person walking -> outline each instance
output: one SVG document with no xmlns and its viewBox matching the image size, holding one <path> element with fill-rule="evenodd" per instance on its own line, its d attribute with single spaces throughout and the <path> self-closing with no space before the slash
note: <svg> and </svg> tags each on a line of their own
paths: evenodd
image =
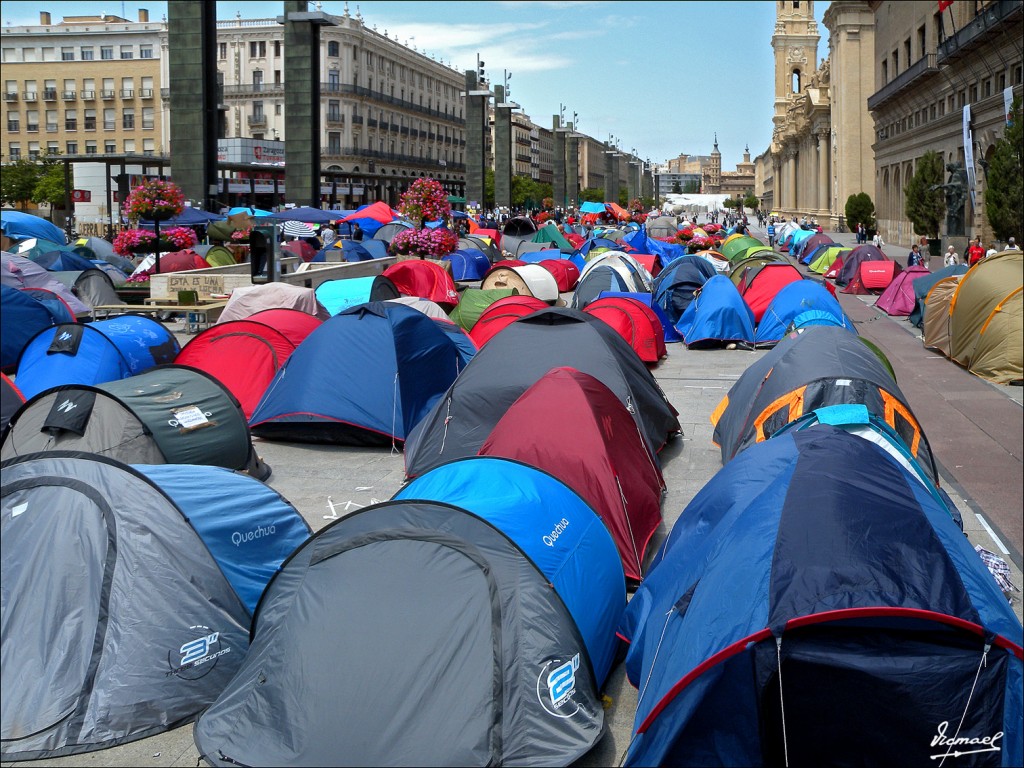
<svg viewBox="0 0 1024 768">
<path fill-rule="evenodd" d="M 980 242 L 980 238 L 976 238 L 969 247 L 966 253 L 967 262 L 969 266 L 973 266 L 981 260 L 985 256 L 985 251 Z"/>
<path fill-rule="evenodd" d="M 880 233 L 876 232 L 872 239 L 872 244 L 878 248 L 882 248 L 885 244 L 883 239 Z"/>
<path fill-rule="evenodd" d="M 919 245 L 916 243 L 912 245 L 910 253 L 908 254 L 907 265 L 908 267 L 923 266 L 923 259 Z"/>
<path fill-rule="evenodd" d="M 959 256 L 956 252 L 954 246 L 950 245 L 947 250 L 946 254 L 944 256 L 944 266 L 954 266 L 959 264 Z"/>
<path fill-rule="evenodd" d="M 776 234 L 776 230 L 773 222 L 769 222 L 767 229 L 767 234 L 769 247 L 773 248 L 775 240 Z"/>
</svg>

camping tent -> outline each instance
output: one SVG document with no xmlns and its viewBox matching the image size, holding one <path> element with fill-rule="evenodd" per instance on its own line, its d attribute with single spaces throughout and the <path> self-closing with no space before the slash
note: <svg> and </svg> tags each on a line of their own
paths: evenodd
<svg viewBox="0 0 1024 768">
<path fill-rule="evenodd" d="M 17 289 L 4 284 L 0 288 L 0 304 L 2 308 L 0 315 L 0 369 L 7 371 L 14 371 L 23 350 L 32 338 L 43 329 L 63 323 L 74 323 L 75 319 L 66 305 L 56 297 L 54 301 L 43 301 L 41 289 Z"/>
<path fill-rule="evenodd" d="M 759 239 L 746 235 L 742 235 L 738 237 L 731 237 L 726 240 L 719 249 L 723 256 L 731 262 L 740 260 L 743 258 L 742 254 L 752 247 L 765 245 Z"/>
<path fill-rule="evenodd" d="M 760 322 L 764 313 L 768 306 L 782 289 L 792 283 L 802 280 L 803 276 L 798 269 L 788 262 L 769 262 L 759 266 L 750 266 L 745 269 L 742 277 L 736 284 L 738 291 L 752 311 L 755 323 Z"/>
<path fill-rule="evenodd" d="M 13 381 L 6 374 L 0 373 L 0 439 L 5 435 L 9 423 L 12 417 L 25 401 L 24 396 Z"/>
<path fill-rule="evenodd" d="M 249 620 L 264 586 L 285 559 L 309 534 L 309 527 L 295 509 L 276 492 L 249 477 L 220 468 L 187 465 L 129 466 L 103 457 L 56 452 L 6 461 L 2 465 L 3 625 L 0 668 L 3 690 L 0 753 L 5 761 L 48 758 L 106 748 L 160 733 L 190 721 L 215 699 L 240 666 L 249 644 Z"/>
<path fill-rule="evenodd" d="M 89 308 L 102 305 L 122 305 L 126 303 L 118 297 L 114 284 L 110 276 L 102 269 L 96 267 L 81 271 L 50 272 L 50 274 L 67 288 L 84 304 Z"/>
<path fill-rule="evenodd" d="M 508 267 L 495 265 L 487 273 L 481 283 L 481 288 L 486 290 L 493 289 L 514 290 L 523 295 L 529 295 L 551 304 L 559 300 L 558 284 L 552 273 L 538 264 L 523 264 L 525 265 Z"/>
<path fill-rule="evenodd" d="M 667 355 L 664 330 L 661 321 L 650 305 L 637 299 L 622 296 L 612 297 L 603 295 L 586 305 L 583 312 L 600 318 L 614 329 L 625 339 L 644 362 L 654 364 Z"/>
<path fill-rule="evenodd" d="M 174 335 L 160 323 L 146 316 L 128 314 L 111 319 L 84 324 L 64 324 L 41 330 L 25 346 L 18 364 L 18 385 L 28 399 L 50 387 L 66 384 L 96 384 L 128 377 L 165 363 L 172 363 L 181 349 Z"/>
<path fill-rule="evenodd" d="M 58 295 L 70 308 L 75 317 L 90 314 L 90 308 L 77 298 L 67 286 L 44 269 L 25 257 L 13 255 L 5 252 L 0 255 L 0 284 L 15 288 L 40 288 L 48 290 Z"/>
<path fill-rule="evenodd" d="M 328 280 L 321 283 L 314 289 L 317 302 L 332 316 L 336 315 L 347 308 L 371 301 L 383 301 L 400 297 L 400 291 L 390 279 L 382 275 L 369 275 L 369 276 Z"/>
<path fill-rule="evenodd" d="M 645 292 L 629 292 L 603 291 L 598 298 L 600 299 L 616 297 L 624 297 L 633 299 L 642 303 L 651 308 L 663 330 L 663 338 L 666 343 L 682 342 L 682 338 L 669 319 L 664 309 L 654 301 L 653 294 Z"/>
<path fill-rule="evenodd" d="M 826 246 L 814 252 L 816 255 L 814 259 L 808 263 L 808 267 L 809 271 L 819 274 L 823 274 L 827 272 L 838 259 L 842 259 L 851 250 L 839 245 Z"/>
<path fill-rule="evenodd" d="M 756 327 L 755 344 L 760 347 L 769 347 L 779 342 L 789 331 L 813 325 L 829 324 L 845 328 L 853 333 L 857 333 L 854 325 L 834 296 L 818 282 L 810 280 L 800 280 L 783 287 L 768 306 Z"/>
<path fill-rule="evenodd" d="M 708 280 L 697 292 L 679 320 L 675 325 L 676 329 L 682 336 L 687 348 L 698 349 L 718 348 L 731 343 L 753 345 L 755 320 L 753 312 L 730 279 L 724 275 L 717 275 Z"/>
<path fill-rule="evenodd" d="M 539 527 L 545 514 L 561 521 L 562 510 L 544 501 L 519 507 L 509 532 L 480 513 L 433 501 L 394 500 L 357 510 L 319 531 L 295 552 L 269 584 L 253 623 L 252 643 L 241 669 L 216 702 L 198 718 L 194 731 L 196 746 L 205 760 L 215 765 L 440 765 L 567 765 L 590 749 L 603 734 L 604 711 L 582 636 L 559 593 L 514 534 L 525 529 L 535 532 L 537 541 L 552 530 Z M 584 537 L 571 527 L 547 549 L 564 556 L 564 545 Z M 600 523 L 585 507 L 574 519 L 595 521 L 586 533 L 596 540 Z M 308 663 L 326 653 L 330 661 Z M 557 499 L 573 499 L 564 489 Z"/>
<path fill-rule="evenodd" d="M 950 353 L 951 334 L 950 311 L 951 302 L 966 272 L 946 277 L 936 282 L 928 291 L 925 297 L 922 329 L 923 333 L 923 343 L 926 348 L 936 349 L 948 357 Z"/>
<path fill-rule="evenodd" d="M 920 276 L 913 283 L 912 287 L 915 303 L 908 317 L 909 322 L 920 328 L 923 322 L 925 303 L 925 298 L 931 288 L 941 280 L 947 277 L 965 274 L 969 265 L 961 264 L 945 266 L 941 269 L 926 276 Z"/>
<path fill-rule="evenodd" d="M 481 456 L 495 456 L 520 461 L 550 473 L 578 493 L 601 518 L 615 542 L 626 577 L 637 581 L 641 579 L 647 545 L 661 522 L 661 499 L 666 487 L 656 460 L 638 433 L 632 417 L 611 391 L 596 378 L 568 367 L 557 367 L 548 372 L 518 398 L 497 423 L 478 452 Z"/>
<path fill-rule="evenodd" d="M 754 447 L 725 466 L 687 505 L 626 611 L 620 633 L 630 643 L 625 672 L 639 690 L 639 702 L 625 765 L 838 765 L 925 765 L 958 748 L 937 742 L 935 735 L 980 737 L 1002 733 L 998 750 L 985 756 L 995 765 L 1019 765 L 1024 761 L 1021 706 L 1022 626 L 977 553 L 941 503 L 882 447 L 839 428 L 823 425 L 779 436 Z"/>
<path fill-rule="evenodd" d="M 915 306 L 915 297 L 913 285 L 919 278 L 932 274 L 925 266 L 911 266 L 895 276 L 890 284 L 879 296 L 874 305 L 892 316 L 908 316 Z"/>
<path fill-rule="evenodd" d="M 721 447 L 723 464 L 752 444 L 765 440 L 786 424 L 819 407 L 848 403 L 867 405 L 869 412 L 881 417 L 905 442 L 934 483 L 938 486 L 938 471 L 927 438 L 895 380 L 881 359 L 856 335 L 836 326 L 811 326 L 788 336 L 746 369 L 714 411 L 711 418 L 714 442 Z"/>
<path fill-rule="evenodd" d="M 891 284 L 892 280 L 902 271 L 900 265 L 890 259 L 862 261 L 856 272 L 843 289 L 843 293 L 862 295 L 873 293 L 880 293 Z"/>
<path fill-rule="evenodd" d="M 33 396 L 13 418 L 2 448 L 2 459 L 39 451 L 70 450 L 92 453 L 127 462 L 209 465 L 247 472 L 261 481 L 270 476 L 270 468 L 255 455 L 246 421 L 238 402 L 223 384 L 204 372 L 179 365 L 166 365 L 134 376 L 95 385 L 62 385 Z"/>
<path fill-rule="evenodd" d="M 35 215 L 12 209 L 5 209 L 0 212 L 0 231 L 10 239 L 18 241 L 36 238 L 42 238 L 62 245 L 66 243 L 65 235 L 59 228 L 50 221 Z"/>
<path fill-rule="evenodd" d="M 580 270 L 572 261 L 562 258 L 552 258 L 539 261 L 539 265 L 543 267 L 550 272 L 555 279 L 557 288 L 559 293 L 561 293 L 573 291 L 578 282 L 580 274 Z"/>
<path fill-rule="evenodd" d="M 499 299 L 490 305 L 482 312 L 471 330 L 470 334 L 479 349 L 495 335 L 517 319 L 549 306 L 546 302 L 529 295 L 513 295 L 508 297 Z"/>
<path fill-rule="evenodd" d="M 863 244 L 851 249 L 849 253 L 843 255 L 842 265 L 835 278 L 837 286 L 845 286 L 858 274 L 861 263 L 865 261 L 888 261 L 888 257 L 876 246 L 869 244 Z"/>
<path fill-rule="evenodd" d="M 519 294 L 516 288 L 495 288 L 489 289 L 467 288 L 461 293 L 459 303 L 451 310 L 450 319 L 467 331 L 471 331 L 483 312 L 491 305 L 500 299 Z"/>
<path fill-rule="evenodd" d="M 649 446 L 657 453 L 680 429 L 676 411 L 668 401 L 651 373 L 625 340 L 605 322 L 579 311 L 566 308 L 547 308 L 518 319 L 489 340 L 409 436 L 405 452 L 407 476 L 413 477 L 448 460 L 475 453 L 496 423 L 515 399 L 553 367 L 569 366 L 596 377 L 612 390 L 624 405 L 630 405 L 633 417 Z"/>
<path fill-rule="evenodd" d="M 439 263 L 430 260 L 408 259 L 394 264 L 385 269 L 382 274 L 393 282 L 401 295 L 418 297 L 428 299 L 448 309 L 457 304 L 459 299 L 457 290 L 451 274 Z"/>
<path fill-rule="evenodd" d="M 428 316 L 408 306 L 389 302 L 373 302 L 346 309 L 321 325 L 296 349 L 271 381 L 250 420 L 253 433 L 264 438 L 303 442 L 377 446 L 401 443 L 456 378 L 463 365 L 463 357 L 455 341 Z"/>
<path fill-rule="evenodd" d="M 246 318 L 258 312 L 268 309 L 295 309 L 325 320 L 331 315 L 317 301 L 314 289 L 281 282 L 270 282 L 265 284 L 238 287 L 233 290 L 227 303 L 218 320 L 222 323 Z"/>
<path fill-rule="evenodd" d="M 964 275 L 950 304 L 950 357 L 978 376 L 996 383 L 1018 382 L 1024 377 L 1024 274 L 1024 255 L 1018 250 L 1003 252 L 980 261 Z"/>
<path fill-rule="evenodd" d="M 297 346 L 285 334 L 268 324 L 251 317 L 249 319 L 217 324 L 206 329 L 191 339 L 181 350 L 175 359 L 175 363 L 204 371 L 223 385 L 237 400 L 246 419 L 251 417 L 256 406 L 270 382 Z"/>
<path fill-rule="evenodd" d="M 457 281 L 473 281 L 482 279 L 492 263 L 482 251 L 472 247 L 468 247 L 444 256 L 442 260 L 449 262 L 453 279 Z"/>
<path fill-rule="evenodd" d="M 717 275 L 716 269 L 706 260 L 694 255 L 687 255 L 673 260 L 662 270 L 654 281 L 652 288 L 653 299 L 664 311 L 673 325 L 678 322 L 686 308 L 693 299 L 695 292 L 709 279 Z"/>
</svg>

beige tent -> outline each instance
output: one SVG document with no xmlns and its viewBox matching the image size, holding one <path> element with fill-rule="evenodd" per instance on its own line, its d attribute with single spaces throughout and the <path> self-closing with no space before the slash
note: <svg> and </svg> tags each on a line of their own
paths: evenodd
<svg viewBox="0 0 1024 768">
<path fill-rule="evenodd" d="M 1024 379 L 1024 339 L 1022 302 L 1024 287 L 1024 254 L 1020 251 L 1006 251 L 982 260 L 964 275 L 950 303 L 950 357 L 978 376 L 997 383 L 1007 383 Z"/>
<path fill-rule="evenodd" d="M 964 275 L 954 275 L 938 281 L 929 291 L 925 298 L 925 308 L 923 320 L 924 346 L 935 349 L 950 357 L 950 316 L 949 309 L 951 301 Z"/>
<path fill-rule="evenodd" d="M 266 309 L 287 308 L 297 309 L 325 320 L 330 318 L 330 314 L 320 305 L 312 288 L 307 288 L 279 282 L 273 282 L 264 284 L 240 287 L 233 290 L 230 298 L 219 319 L 219 323 L 244 319 L 255 313 Z"/>
<path fill-rule="evenodd" d="M 515 289 L 519 294 L 533 296 L 551 304 L 557 303 L 559 294 L 557 282 L 552 274 L 542 266 L 535 264 L 528 264 L 523 266 L 493 268 L 484 278 L 481 284 L 481 290 L 496 289 Z"/>
</svg>

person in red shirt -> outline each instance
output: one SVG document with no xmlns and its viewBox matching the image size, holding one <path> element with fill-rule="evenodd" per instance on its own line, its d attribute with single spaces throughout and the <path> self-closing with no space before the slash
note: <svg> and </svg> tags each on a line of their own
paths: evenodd
<svg viewBox="0 0 1024 768">
<path fill-rule="evenodd" d="M 967 251 L 968 266 L 973 266 L 984 257 L 985 251 L 980 242 L 980 238 L 976 238 L 972 243 Z"/>
</svg>

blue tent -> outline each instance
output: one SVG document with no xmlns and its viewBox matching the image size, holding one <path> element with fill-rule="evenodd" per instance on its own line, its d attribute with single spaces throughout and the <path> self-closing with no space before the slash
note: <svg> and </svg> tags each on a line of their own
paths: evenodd
<svg viewBox="0 0 1024 768">
<path fill-rule="evenodd" d="M 1022 626 L 986 567 L 945 508 L 914 475 L 881 446 L 833 426 L 821 425 L 779 436 L 750 448 L 725 466 L 688 504 L 627 608 L 620 633 L 630 644 L 625 671 L 641 692 L 626 764 L 750 765 L 781 764 L 935 765 L 948 748 L 935 742 L 936 732 L 981 738 L 1003 734 L 990 764 L 1021 765 L 1022 755 Z"/>
<path fill-rule="evenodd" d="M 558 248 L 549 248 L 539 250 L 520 253 L 517 258 L 529 264 L 538 264 L 543 261 L 547 260 L 564 258 L 562 253 Z"/>
<path fill-rule="evenodd" d="M 682 342 L 682 337 L 668 318 L 663 308 L 655 302 L 651 293 L 642 292 L 602 291 L 597 298 L 614 297 L 622 297 L 631 298 L 642 302 L 651 308 L 662 324 L 665 343 Z"/>
<path fill-rule="evenodd" d="M 810 280 L 799 280 L 783 287 L 767 307 L 756 329 L 755 344 L 759 346 L 770 346 L 780 341 L 791 328 L 798 328 L 813 325 L 830 324 L 845 328 L 856 334 L 854 325 L 834 296 L 818 282 Z"/>
<path fill-rule="evenodd" d="M 688 348 L 708 348 L 720 346 L 731 342 L 753 344 L 755 320 L 753 312 L 743 299 L 734 283 L 726 275 L 716 275 L 708 280 L 699 290 L 676 324 L 676 330 L 683 336 L 684 342 Z"/>
<path fill-rule="evenodd" d="M 50 387 L 66 384 L 97 384 L 124 378 L 165 363 L 172 363 L 180 350 L 180 346 L 173 334 L 157 321 L 145 316 L 128 314 L 112 319 L 84 324 L 64 324 L 44 329 L 35 335 L 24 348 L 18 366 L 17 384 L 27 399 Z"/>
<path fill-rule="evenodd" d="M 606 209 L 605 204 L 601 202 L 586 201 L 581 204 L 579 209 L 581 213 L 604 213 Z"/>
<path fill-rule="evenodd" d="M 244 206 L 240 207 L 233 207 L 227 210 L 227 215 L 229 216 L 236 215 L 240 213 L 246 213 L 251 217 L 258 218 L 271 215 L 272 212 L 260 209 L 250 206 Z"/>
<path fill-rule="evenodd" d="M 457 281 L 469 281 L 482 280 L 491 265 L 490 260 L 483 252 L 474 248 L 459 249 L 451 254 L 444 256 L 442 260 L 450 262 L 453 279 Z"/>
<path fill-rule="evenodd" d="M 13 240 L 22 240 L 36 238 L 47 240 L 62 245 L 66 244 L 66 238 L 63 232 L 51 222 L 38 216 L 14 210 L 3 209 L 0 213 L 0 230 L 8 237 Z"/>
<path fill-rule="evenodd" d="M 400 293 L 391 280 L 383 275 L 372 275 L 368 276 L 329 280 L 320 283 L 315 289 L 315 295 L 317 300 L 331 316 L 337 315 L 344 310 L 357 305 L 375 301 L 382 301 L 399 297 Z"/>
<path fill-rule="evenodd" d="M 673 260 L 666 265 L 655 279 L 652 289 L 654 300 L 665 312 L 672 324 L 678 322 L 686 308 L 693 299 L 694 293 L 710 279 L 718 274 L 714 266 L 706 259 L 693 255 L 686 255 Z"/>
<path fill-rule="evenodd" d="M 298 221 L 311 224 L 324 224 L 335 220 L 345 215 L 343 212 L 309 207 L 310 206 L 301 206 L 274 213 L 270 213 L 265 217 L 280 221 Z"/>
<path fill-rule="evenodd" d="M 615 241 L 605 238 L 599 237 L 595 237 L 585 241 L 580 247 L 577 252 L 585 257 L 592 250 L 596 248 L 607 248 L 613 250 L 621 250 L 620 244 Z"/>
<path fill-rule="evenodd" d="M 637 286 L 633 284 L 620 272 L 608 264 L 600 264 L 586 271 L 578 282 L 574 290 L 570 306 L 575 309 L 582 309 L 597 299 L 600 294 L 607 291 L 624 292 L 633 292 Z"/>
<path fill-rule="evenodd" d="M 376 257 L 367 249 L 363 246 L 362 242 L 346 239 L 341 241 L 342 245 L 344 260 L 347 262 L 351 262 L 371 260 Z"/>
<path fill-rule="evenodd" d="M 42 330 L 63 323 L 74 323 L 74 318 L 69 312 L 66 305 L 61 300 L 47 301 L 37 299 L 41 292 L 20 290 L 3 284 L 0 288 L 0 303 L 3 309 L 0 313 L 0 369 L 11 372 L 17 365 L 22 351 L 33 337 Z"/>
<path fill-rule="evenodd" d="M 252 433 L 265 438 L 320 443 L 379 446 L 401 442 L 451 385 L 463 367 L 461 353 L 450 337 L 428 316 L 402 303 L 372 302 L 348 308 L 322 324 L 303 341 L 272 380 L 250 419 Z"/>
<path fill-rule="evenodd" d="M 53 272 L 68 271 L 84 271 L 90 269 L 97 268 L 97 264 L 88 258 L 72 250 L 53 250 L 40 254 L 33 254 L 28 258 L 46 270 Z M 105 266 L 108 263 L 104 261 Z"/>
<path fill-rule="evenodd" d="M 164 464 L 160 465 L 133 465 L 133 469 L 143 474 L 164 491 L 203 540 L 224 575 L 251 616 L 266 585 L 278 570 L 282 562 L 312 534 L 311 528 L 295 508 L 276 491 L 246 475 L 220 467 L 197 465 Z"/>
<path fill-rule="evenodd" d="M 392 498 L 440 501 L 463 508 L 485 519 L 514 541 L 547 578 L 574 618 L 586 645 L 598 686 L 603 684 L 613 663 L 618 642 L 615 636 L 615 628 L 625 606 L 625 577 L 614 541 L 599 517 L 577 493 L 548 473 L 525 464 L 501 458 L 480 456 L 456 460 L 435 468 L 407 484 Z"/>
<path fill-rule="evenodd" d="M 369 239 L 365 238 L 359 243 L 371 256 L 374 259 L 386 258 L 388 255 L 388 244 L 381 240 L 373 238 Z"/>
</svg>

